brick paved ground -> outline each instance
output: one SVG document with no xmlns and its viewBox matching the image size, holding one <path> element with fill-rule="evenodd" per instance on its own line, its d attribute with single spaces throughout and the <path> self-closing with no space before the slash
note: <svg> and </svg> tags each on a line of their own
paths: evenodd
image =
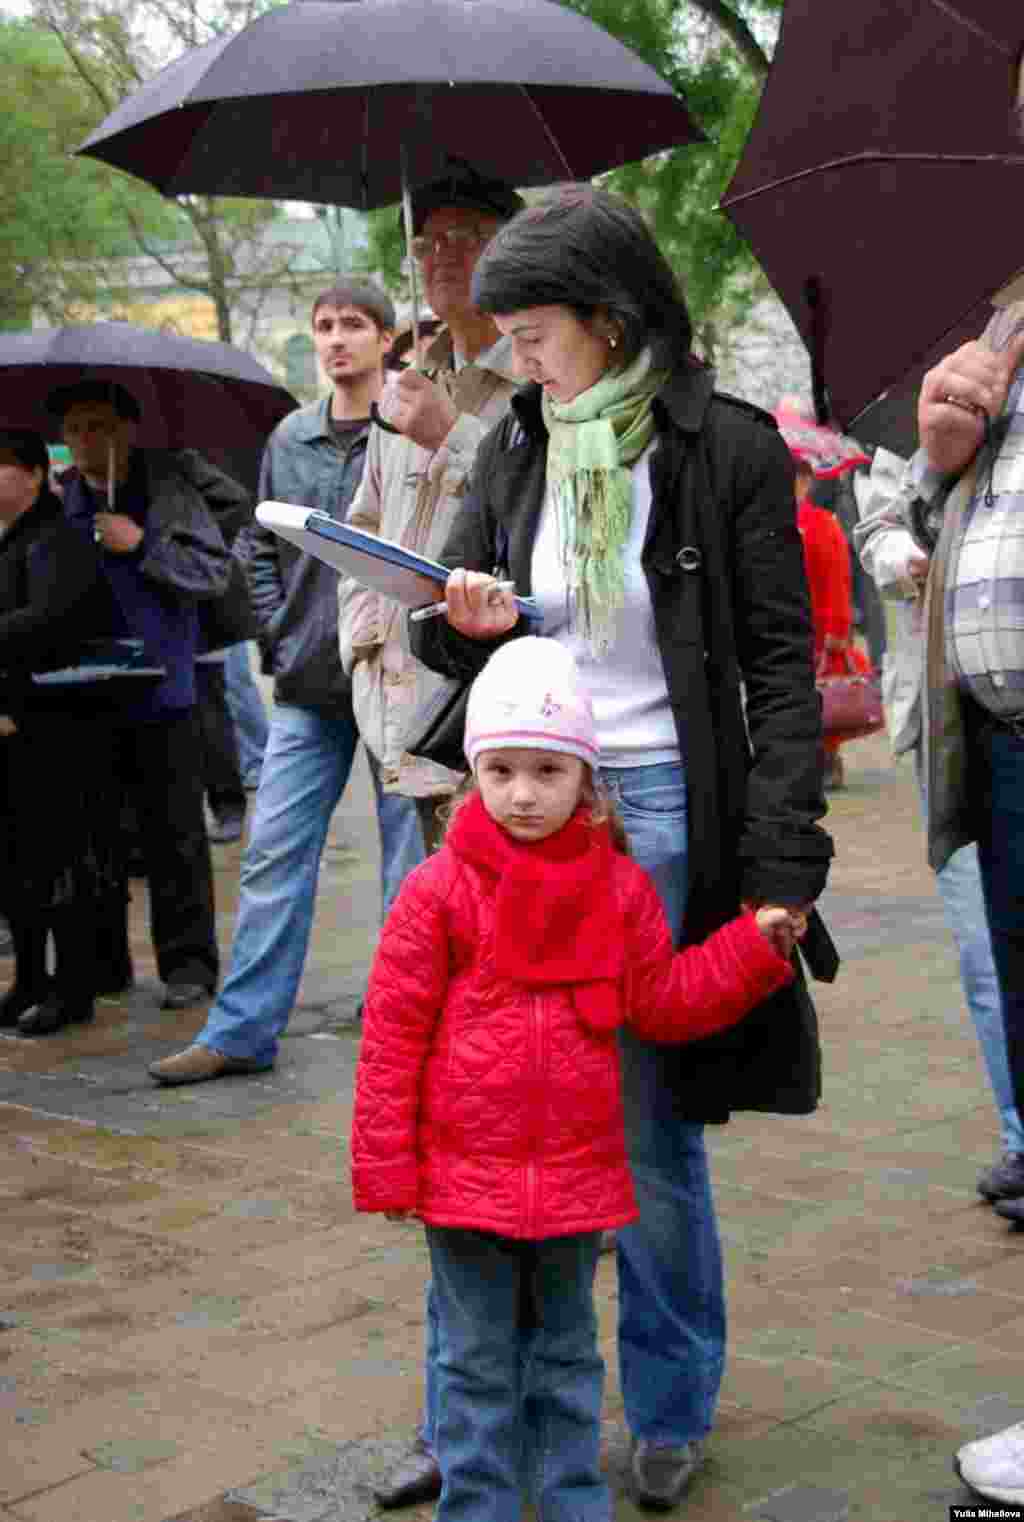
<svg viewBox="0 0 1024 1522">
<path fill-rule="evenodd" d="M 418 1232 L 352 1214 L 345 1147 L 356 1045 L 353 1018 L 371 943 L 376 901 L 373 834 L 362 775 L 339 812 L 325 862 L 314 950 L 283 1060 L 273 1075 L 164 1092 L 150 1086 L 144 1063 L 178 1046 L 201 1022 L 201 1012 L 161 1015 L 140 898 L 133 907 L 139 986 L 128 1000 L 103 1004 L 96 1026 L 41 1042 L 0 1039 L 0 1264 L 0 1520 L 7 1522 L 355 1522 L 373 1513 L 367 1482 L 397 1454 L 417 1415 L 424 1255 Z M 830 816 L 840 852 L 826 909 L 846 962 L 839 983 L 818 991 L 826 1058 L 826 1101 L 813 1119 L 743 1116 L 711 1138 L 730 1285 L 732 1355 L 708 1465 L 680 1514 L 695 1522 L 945 1521 L 949 1504 L 967 1499 L 950 1470 L 951 1451 L 968 1437 L 1024 1415 L 1024 1240 L 976 1201 L 974 1175 L 997 1151 L 996 1125 L 959 995 L 954 958 L 925 866 L 911 775 L 891 767 L 882 740 L 850 749 L 850 784 Z M 609 1367 L 608 1464 L 618 1487 L 625 1444 L 614 1364 L 614 1265 L 600 1266 L 601 1325 Z M 238 848 L 217 849 L 222 941 L 227 951 Z M 620 1495 L 619 1519 L 636 1515 Z"/>
</svg>

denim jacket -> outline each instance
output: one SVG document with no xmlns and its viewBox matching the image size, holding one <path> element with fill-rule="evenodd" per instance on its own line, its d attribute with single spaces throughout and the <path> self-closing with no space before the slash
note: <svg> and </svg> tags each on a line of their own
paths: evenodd
<svg viewBox="0 0 1024 1522">
<path fill-rule="evenodd" d="M 321 710 L 348 709 L 351 685 L 341 666 L 337 630 L 337 571 L 255 522 L 247 530 L 243 551 L 252 604 L 271 658 L 278 702 Z M 260 472 L 259 497 L 322 510 L 343 522 L 361 479 L 366 452 L 369 423 L 353 436 L 346 450 L 339 450 L 328 431 L 329 397 L 293 412 L 277 426 L 267 443 Z"/>
</svg>

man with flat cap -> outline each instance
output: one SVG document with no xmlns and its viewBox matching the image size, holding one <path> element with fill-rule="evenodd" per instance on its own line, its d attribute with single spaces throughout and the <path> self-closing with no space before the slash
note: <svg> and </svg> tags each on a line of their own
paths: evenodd
<svg viewBox="0 0 1024 1522">
<path fill-rule="evenodd" d="M 165 679 L 116 714 L 115 736 L 120 769 L 137 787 L 140 815 L 140 842 L 148 877 L 151 930 L 166 1010 L 184 1008 L 213 994 L 219 973 L 211 864 L 205 824 L 196 707 L 195 658 L 201 647 L 201 606 L 226 597 L 231 573 L 230 540 L 252 513 L 252 500 L 246 490 L 193 451 L 172 452 L 137 448 L 136 435 L 141 413 L 135 398 L 120 384 L 88 379 L 52 393 L 48 409 L 61 420 L 74 465 L 62 480 L 65 511 L 71 523 L 100 548 L 104 573 L 118 607 L 122 634 L 142 638 L 148 659 L 166 668 Z M 110 907 L 100 959 L 105 963 L 103 991 L 119 991 L 133 982 L 125 919 L 127 895 L 122 892 Z"/>
<path fill-rule="evenodd" d="M 371 431 L 364 474 L 346 521 L 436 560 L 464 498 L 480 441 L 504 413 L 519 380 L 512 368 L 510 340 L 501 337 L 491 317 L 472 306 L 469 287 L 476 264 L 490 237 L 525 204 L 513 188 L 455 159 L 446 175 L 412 191 L 413 238 L 409 253 L 421 269 L 426 298 L 443 327 L 425 354 L 425 370 L 406 368 L 395 377 L 386 415 L 393 431 Z M 341 662 L 351 677 L 354 709 L 361 736 L 380 763 L 383 789 L 416 800 L 428 846 L 437 841 L 436 806 L 453 792 L 462 775 L 404 750 L 404 739 L 414 714 L 445 682 L 409 654 L 403 608 L 347 578 L 338 583 Z"/>
<path fill-rule="evenodd" d="M 473 271 L 489 239 L 525 204 L 513 188 L 461 162 L 454 162 L 448 174 L 412 192 L 413 238 L 409 253 L 420 267 L 427 301 L 445 325 L 426 353 L 426 369 L 401 371 L 388 404 L 387 420 L 397 432 L 372 430 L 363 477 L 346 521 L 436 559 L 466 494 L 479 443 L 502 416 L 521 379 L 512 368 L 511 341 L 501 336 L 491 317 L 473 307 L 470 292 Z M 439 832 L 434 810 L 455 788 L 461 775 L 404 751 L 403 741 L 411 718 L 441 680 L 409 653 L 404 609 L 347 579 L 338 584 L 341 661 L 351 675 L 353 702 L 362 738 L 379 758 L 383 788 L 416 800 L 428 845 L 435 845 Z M 419 1433 L 407 1454 L 373 1486 L 378 1505 L 391 1510 L 437 1498 L 442 1481 L 434 1450 L 437 1397 L 438 1328 L 430 1293 L 427 1300 L 425 1406 Z"/>
</svg>

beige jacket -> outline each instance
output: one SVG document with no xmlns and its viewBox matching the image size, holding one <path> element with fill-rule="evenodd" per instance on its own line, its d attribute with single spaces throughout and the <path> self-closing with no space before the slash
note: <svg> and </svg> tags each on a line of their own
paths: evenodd
<svg viewBox="0 0 1024 1522">
<path fill-rule="evenodd" d="M 456 374 L 451 368 L 451 345 L 447 333 L 440 334 L 427 356 L 428 373 L 445 388 L 460 413 L 443 445 L 434 454 L 402 437 L 372 428 L 363 476 L 346 521 L 432 558 L 438 558 L 466 493 L 479 442 L 504 413 L 518 382 L 511 369 L 511 341 L 502 339 L 486 356 L 486 365 L 469 364 Z M 460 779 L 459 773 L 404 753 L 403 742 L 410 718 L 446 679 L 418 663 L 409 652 L 405 609 L 346 577 L 339 582 L 339 638 L 342 663 L 352 680 L 354 710 L 361 737 L 380 762 L 383 789 L 423 798 L 452 792 Z"/>
</svg>

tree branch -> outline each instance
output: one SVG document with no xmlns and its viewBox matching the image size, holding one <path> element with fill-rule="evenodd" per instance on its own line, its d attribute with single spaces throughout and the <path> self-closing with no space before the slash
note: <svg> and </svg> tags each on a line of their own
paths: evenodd
<svg viewBox="0 0 1024 1522">
<path fill-rule="evenodd" d="M 712 20 L 734 45 L 757 80 L 763 82 L 767 76 L 771 60 L 761 47 L 753 33 L 742 17 L 722 0 L 693 0 L 694 4 Z"/>
</svg>

